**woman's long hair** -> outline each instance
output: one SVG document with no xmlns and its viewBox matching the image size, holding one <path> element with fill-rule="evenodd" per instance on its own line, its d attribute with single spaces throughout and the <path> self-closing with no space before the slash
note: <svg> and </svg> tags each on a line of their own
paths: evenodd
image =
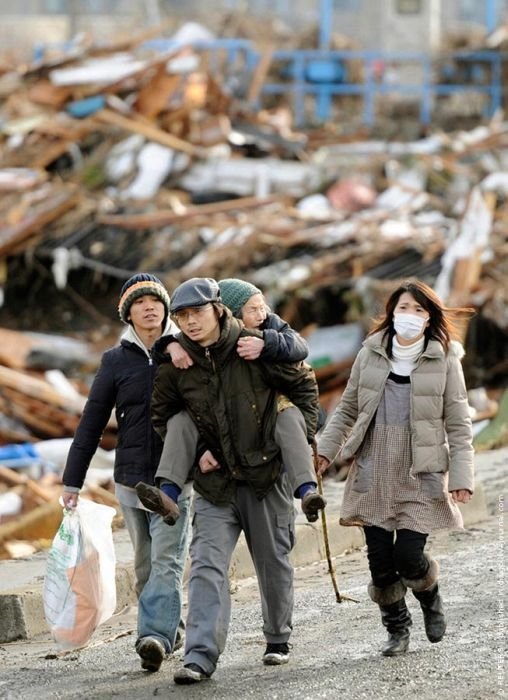
<svg viewBox="0 0 508 700">
<path fill-rule="evenodd" d="M 393 338 L 395 334 L 393 323 L 394 310 L 402 294 L 408 292 L 429 314 L 429 324 L 424 330 L 425 348 L 431 338 L 441 343 L 446 354 L 449 349 L 450 343 L 453 337 L 458 337 L 458 330 L 455 322 L 462 317 L 471 316 L 475 311 L 470 308 L 457 308 L 451 309 L 444 306 L 435 292 L 425 283 L 418 281 L 408 281 L 403 283 L 391 294 L 386 303 L 384 315 L 376 320 L 373 328 L 369 331 L 368 336 L 380 331 L 384 331 L 384 337 L 387 337 L 387 356 L 392 357 Z"/>
</svg>

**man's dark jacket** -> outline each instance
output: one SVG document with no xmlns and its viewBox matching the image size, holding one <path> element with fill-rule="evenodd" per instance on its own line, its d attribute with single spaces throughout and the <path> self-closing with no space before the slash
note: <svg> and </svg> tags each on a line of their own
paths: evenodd
<svg viewBox="0 0 508 700">
<path fill-rule="evenodd" d="M 163 353 L 156 355 L 159 365 L 152 398 L 152 418 L 155 429 L 164 438 L 168 419 L 183 410 L 187 410 L 198 428 L 202 442 L 201 450 L 210 449 L 220 464 L 222 469 L 204 474 L 198 468 L 194 472 L 194 489 L 204 497 L 216 505 L 224 505 L 231 501 L 239 482 L 247 482 L 254 490 L 258 498 L 263 498 L 279 476 L 281 466 L 280 451 L 273 438 L 277 413 L 277 392 L 284 393 L 302 412 L 306 422 L 309 442 L 314 438 L 319 410 L 317 384 L 312 369 L 305 365 L 277 364 L 260 360 L 245 361 L 238 354 L 236 348 L 239 336 L 261 335 L 256 331 L 246 331 L 241 323 L 226 309 L 221 321 L 221 334 L 217 342 L 205 349 L 182 334 L 176 337 L 193 360 L 194 366 L 179 371 Z M 163 337 L 159 342 L 162 347 Z"/>
<path fill-rule="evenodd" d="M 91 388 L 85 408 L 68 455 L 62 482 L 67 486 L 82 488 L 86 472 L 114 408 L 118 425 L 118 439 L 115 455 L 114 482 L 133 487 L 140 481 L 153 483 L 162 450 L 162 441 L 152 427 L 149 407 L 156 369 L 155 364 L 138 345 L 123 338 L 119 345 L 105 352 Z"/>
</svg>

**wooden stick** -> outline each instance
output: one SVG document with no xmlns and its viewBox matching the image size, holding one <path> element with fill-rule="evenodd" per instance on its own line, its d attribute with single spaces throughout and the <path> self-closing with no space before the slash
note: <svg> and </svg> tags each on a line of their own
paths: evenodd
<svg viewBox="0 0 508 700">
<path fill-rule="evenodd" d="M 330 575 L 336 598 L 336 603 L 341 603 L 347 600 L 354 602 L 359 602 L 359 601 L 344 594 L 341 594 L 339 590 L 336 578 L 336 572 L 332 562 L 329 543 L 328 530 L 325 509 L 324 507 L 321 511 L 321 519 L 325 549 L 328 566 L 328 571 Z M 323 496 L 323 492 L 322 477 L 317 472 L 318 463 L 317 456 L 317 449 L 315 440 L 312 445 L 314 460 L 314 464 L 317 477 L 318 490 L 321 496 Z"/>
</svg>

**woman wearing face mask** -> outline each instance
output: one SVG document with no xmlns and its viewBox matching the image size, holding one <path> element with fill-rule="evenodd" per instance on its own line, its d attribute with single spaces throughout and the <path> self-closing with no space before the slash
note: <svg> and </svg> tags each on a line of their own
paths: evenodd
<svg viewBox="0 0 508 700">
<path fill-rule="evenodd" d="M 422 609 L 426 635 L 431 642 L 439 642 L 445 634 L 446 622 L 438 585 L 438 563 L 424 552 L 428 533 L 439 528 L 459 528 L 464 525 L 457 503 L 468 503 L 473 492 L 473 456 L 471 423 L 461 361 L 464 351 L 460 343 L 451 339 L 454 328 L 451 319 L 469 311 L 465 309 L 447 310 L 432 289 L 420 282 L 408 282 L 396 289 L 387 300 L 385 313 L 370 332 L 353 366 L 347 386 L 340 402 L 318 441 L 318 472 L 323 474 L 340 451 L 343 458 L 355 457 L 346 483 L 340 524 L 362 526 L 365 533 L 368 561 L 372 579 L 368 587 L 370 598 L 380 606 L 382 623 L 389 634 L 380 652 L 387 657 L 407 652 L 411 619 L 405 600 L 406 588 L 411 588 Z"/>
</svg>

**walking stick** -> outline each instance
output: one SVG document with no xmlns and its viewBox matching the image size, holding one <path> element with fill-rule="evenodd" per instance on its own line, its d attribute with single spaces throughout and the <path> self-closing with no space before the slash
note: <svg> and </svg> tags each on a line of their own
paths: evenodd
<svg viewBox="0 0 508 700">
<path fill-rule="evenodd" d="M 336 578 L 336 572 L 332 562 L 329 542 L 327 521 L 324 507 L 321 511 L 321 519 L 325 549 L 328 566 L 328 571 L 332 580 L 332 584 L 335 594 L 337 603 L 341 603 L 346 600 L 359 603 L 359 601 L 344 594 L 341 594 L 339 590 Z M 317 478 L 318 490 L 321 496 L 323 496 L 323 492 L 322 477 L 317 473 L 318 463 L 316 442 L 314 440 L 312 444 L 315 471 Z"/>
</svg>

